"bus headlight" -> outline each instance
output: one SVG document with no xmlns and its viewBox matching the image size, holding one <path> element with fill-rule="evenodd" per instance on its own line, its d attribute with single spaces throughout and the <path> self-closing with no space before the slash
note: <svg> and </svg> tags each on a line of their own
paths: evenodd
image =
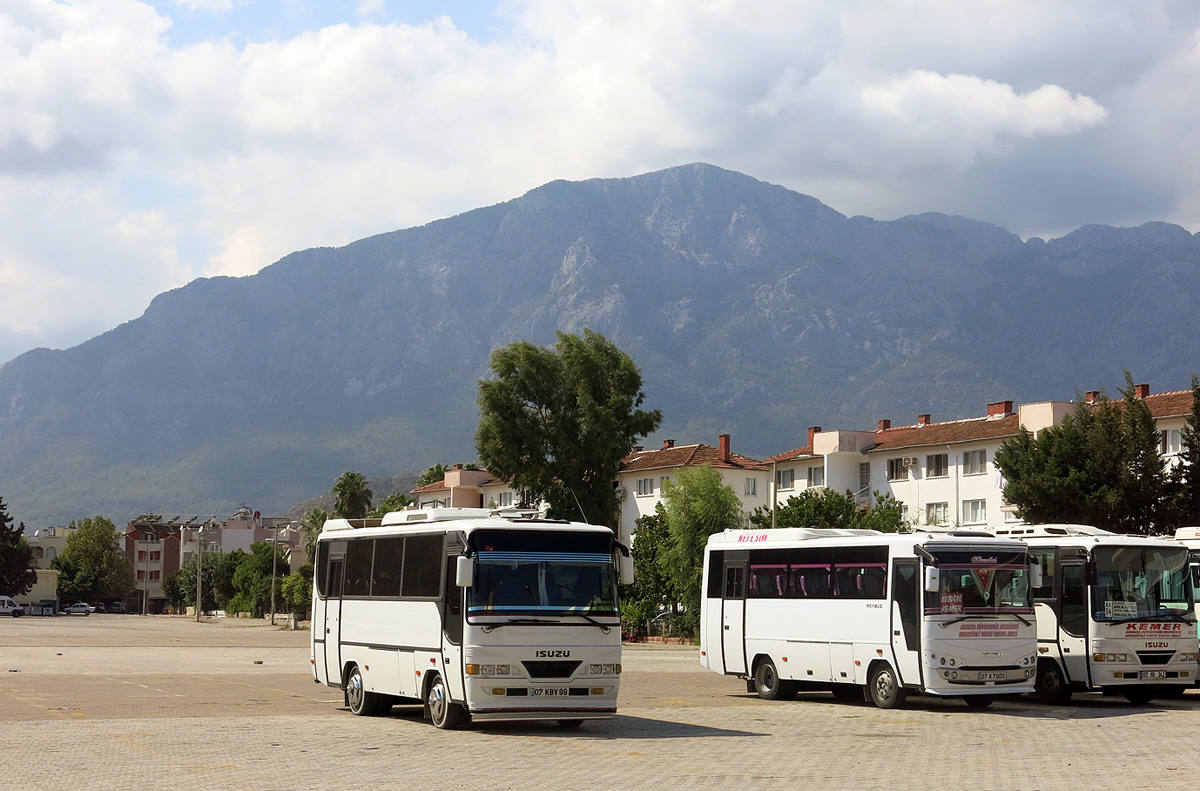
<svg viewBox="0 0 1200 791">
<path fill-rule="evenodd" d="M 621 664 L 593 664 L 589 665 L 589 673 L 592 675 L 619 675 L 621 672 Z"/>
<path fill-rule="evenodd" d="M 1093 653 L 1093 660 L 1096 662 L 1124 662 L 1128 661 L 1128 654 L 1124 653 Z"/>
<path fill-rule="evenodd" d="M 1195 652 L 1184 652 L 1179 654 L 1179 661 L 1198 661 L 1198 654 Z"/>
<path fill-rule="evenodd" d="M 483 677 L 494 676 L 505 676 L 511 674 L 511 666 L 507 664 L 466 664 L 465 669 L 466 675 Z"/>
</svg>

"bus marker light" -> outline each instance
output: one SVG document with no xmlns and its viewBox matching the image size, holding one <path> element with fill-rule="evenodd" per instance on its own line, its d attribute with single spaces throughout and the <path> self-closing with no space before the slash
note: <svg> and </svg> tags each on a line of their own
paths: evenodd
<svg viewBox="0 0 1200 791">
<path fill-rule="evenodd" d="M 604 688 L 590 688 L 590 694 L 595 695 L 602 695 L 606 692 Z"/>
<path fill-rule="evenodd" d="M 707 652 L 702 650 L 701 652 L 701 656 L 706 656 Z"/>
<path fill-rule="evenodd" d="M 369 665 L 364 664 L 364 670 L 369 670 Z"/>
<path fill-rule="evenodd" d="M 854 664 L 857 666 L 861 666 L 861 660 L 854 660 Z"/>
<path fill-rule="evenodd" d="M 466 664 L 465 667 L 465 673 L 468 675 L 475 675 L 479 674 L 479 665 L 475 664 Z"/>
<path fill-rule="evenodd" d="M 882 649 L 876 649 L 876 651 L 877 655 L 882 656 L 883 652 Z"/>
<path fill-rule="evenodd" d="M 789 659 L 785 656 L 781 658 L 783 662 L 787 662 L 788 660 Z"/>
</svg>

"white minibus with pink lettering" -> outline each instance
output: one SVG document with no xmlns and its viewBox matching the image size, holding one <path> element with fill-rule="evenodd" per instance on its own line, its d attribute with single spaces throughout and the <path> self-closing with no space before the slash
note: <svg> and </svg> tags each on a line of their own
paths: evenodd
<svg viewBox="0 0 1200 791">
<path fill-rule="evenodd" d="M 1036 663 L 1036 635 L 1030 589 L 1040 582 L 1036 567 L 1031 569 L 1025 546 L 983 533 L 960 532 L 887 534 L 868 530 L 782 528 L 766 530 L 729 530 L 709 537 L 704 560 L 704 593 L 701 606 L 701 663 L 712 671 L 747 679 L 747 689 L 768 700 L 789 699 L 802 690 L 828 690 L 841 699 L 865 699 L 881 708 L 897 708 L 910 692 L 961 698 L 973 708 L 987 707 L 997 695 L 1033 692 Z"/>
<path fill-rule="evenodd" d="M 1122 694 L 1133 703 L 1145 703 L 1156 697 L 1176 697 L 1193 684 L 1197 668 L 1197 626 L 1186 546 L 1168 539 L 1116 534 L 1084 524 L 1011 525 L 996 529 L 994 534 L 1022 540 L 1043 571 L 1042 584 L 1033 587 L 1038 633 L 1037 695 L 1048 704 L 1064 704 L 1074 692 L 1099 691 Z"/>
</svg>

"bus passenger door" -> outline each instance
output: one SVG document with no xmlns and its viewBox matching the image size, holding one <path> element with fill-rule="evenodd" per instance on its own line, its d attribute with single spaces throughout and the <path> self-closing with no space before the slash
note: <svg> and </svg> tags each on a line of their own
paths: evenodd
<svg viewBox="0 0 1200 791">
<path fill-rule="evenodd" d="M 344 573 L 345 555 L 343 550 L 339 553 L 331 551 L 329 562 L 328 590 L 325 605 L 324 633 L 325 647 L 325 662 L 327 683 L 341 685 L 340 630 L 341 598 Z"/>
<path fill-rule="evenodd" d="M 464 631 L 464 610 L 463 605 L 466 589 L 459 587 L 456 582 L 456 561 L 463 547 L 455 544 L 448 547 L 445 557 L 443 574 L 444 582 L 442 609 L 443 624 L 442 655 L 443 676 L 453 700 L 465 701 L 465 681 L 462 654 L 462 646 Z M 416 697 L 420 697 L 419 689 Z"/>
<path fill-rule="evenodd" d="M 745 655 L 745 586 L 748 562 L 748 552 L 743 551 L 725 552 L 724 577 L 724 585 L 722 595 L 722 635 L 721 642 L 725 674 L 742 674 L 747 672 L 747 665 Z"/>
<path fill-rule="evenodd" d="M 891 644 L 901 682 L 906 685 L 922 685 L 920 654 L 920 627 L 922 608 L 922 588 L 919 562 L 914 559 L 897 559 L 893 561 L 891 595 Z"/>
<path fill-rule="evenodd" d="M 1061 567 L 1062 587 L 1061 604 L 1059 614 L 1059 639 L 1066 671 L 1069 681 L 1091 684 L 1088 672 L 1089 666 L 1087 646 L 1088 625 L 1090 620 L 1085 570 L 1083 563 L 1063 563 Z"/>
</svg>

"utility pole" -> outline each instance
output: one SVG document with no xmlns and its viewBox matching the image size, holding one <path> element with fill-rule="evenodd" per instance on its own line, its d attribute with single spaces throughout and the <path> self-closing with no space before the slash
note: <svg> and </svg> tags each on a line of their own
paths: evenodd
<svg viewBox="0 0 1200 791">
<path fill-rule="evenodd" d="M 274 526 L 274 533 L 272 563 L 272 571 L 270 600 L 271 626 L 275 625 L 276 608 L 275 603 L 276 577 L 276 571 L 278 555 L 278 535 L 279 525 L 277 520 Z"/>
<path fill-rule="evenodd" d="M 203 526 L 197 528 L 197 563 L 196 586 L 196 621 L 201 622 L 202 597 L 201 582 L 202 578 L 203 530 Z"/>
</svg>

